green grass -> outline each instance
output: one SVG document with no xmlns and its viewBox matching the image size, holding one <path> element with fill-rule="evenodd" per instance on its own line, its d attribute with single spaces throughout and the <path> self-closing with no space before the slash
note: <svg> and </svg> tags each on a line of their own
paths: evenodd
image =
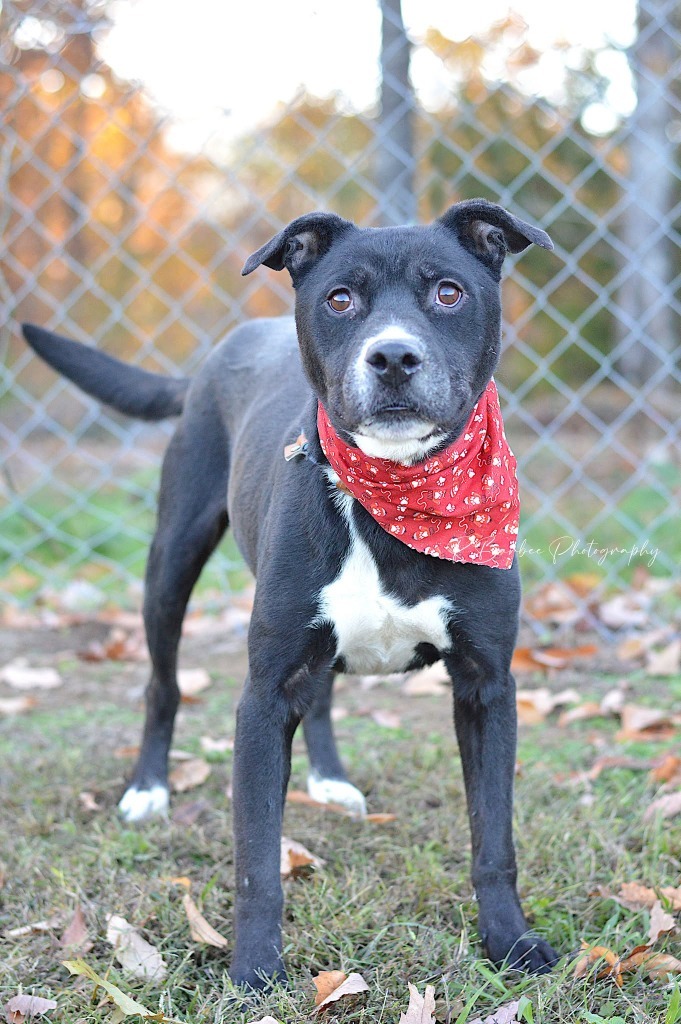
<svg viewBox="0 0 681 1024">
<path fill-rule="evenodd" d="M 367 793 L 370 810 L 398 812 L 396 823 L 375 827 L 292 805 L 286 811 L 285 832 L 325 859 L 326 867 L 310 878 L 286 883 L 285 940 L 291 987 L 253 998 L 249 1012 L 234 1009 L 227 973 L 228 954 L 192 943 L 173 876 L 189 875 L 194 896 L 210 923 L 232 941 L 233 875 L 229 800 L 224 795 L 231 773 L 231 754 L 212 756 L 213 774 L 201 788 L 174 798 L 175 807 L 202 798 L 210 808 L 191 829 L 160 820 L 134 829 L 119 822 L 114 809 L 130 764 L 114 758 L 114 749 L 136 741 L 143 667 L 75 664 L 62 657 L 68 684 L 42 697 L 38 708 L 20 718 L 0 721 L 0 828 L 4 837 L 4 888 L 0 889 L 0 931 L 60 914 L 66 924 L 80 902 L 94 945 L 84 958 L 98 972 L 149 1007 L 188 1022 L 247 1022 L 269 1013 L 286 1024 L 309 1022 L 313 1003 L 311 977 L 319 970 L 361 971 L 371 988 L 367 1003 L 339 1012 L 342 1022 L 395 1024 L 408 1001 L 407 984 L 435 984 L 438 1021 L 464 1022 L 524 995 L 523 1020 L 536 1024 L 672 1023 L 680 1019 L 676 985 L 629 974 L 620 990 L 607 981 L 573 980 L 568 957 L 583 940 L 625 952 L 646 939 L 648 913 L 630 911 L 596 892 L 633 879 L 651 885 L 678 885 L 681 874 L 680 820 L 644 824 L 642 812 L 654 793 L 644 773 L 620 769 L 604 772 L 592 785 L 565 785 L 560 776 L 589 766 L 604 750 L 658 757 L 670 744 L 617 744 L 607 723 L 582 723 L 560 730 L 552 723 L 521 730 L 516 803 L 516 831 L 522 900 L 534 927 L 566 957 L 553 975 L 536 979 L 495 972 L 484 958 L 476 930 L 476 908 L 468 876 L 470 848 L 461 771 L 452 734 L 448 698 L 405 698 L 387 685 L 365 692 L 348 685 L 337 698 L 350 714 L 338 723 L 339 743 L 354 782 Z M 0 964 L 0 1001 L 20 990 L 58 999 L 58 1021 L 107 1021 L 111 1010 L 91 1001 L 93 986 L 71 978 L 59 962 L 67 957 L 57 942 L 60 926 L 53 933 L 27 935 L 4 943 Z M 218 680 L 200 704 L 183 709 L 174 746 L 197 753 L 201 735 L 231 735 L 244 663 L 204 647 L 186 655 L 189 665 L 201 658 Z M 161 950 L 169 966 L 169 976 L 161 987 L 134 982 L 119 968 L 105 939 L 107 913 L 121 913 Z M 398 709 L 403 723 L 398 731 L 381 728 L 362 712 L 375 707 Z M 647 695 L 651 702 L 678 709 L 681 678 Z M 292 787 L 305 788 L 306 761 L 300 738 L 295 739 Z M 584 699 L 602 694 L 614 681 L 602 675 L 581 680 Z M 103 808 L 95 814 L 82 810 L 77 794 L 91 790 Z M 672 936 L 661 947 L 680 957 L 680 941 Z M 68 633 L 54 639 L 55 653 L 69 647 Z M 642 700 L 644 682 L 633 682 L 632 699 Z"/>
</svg>

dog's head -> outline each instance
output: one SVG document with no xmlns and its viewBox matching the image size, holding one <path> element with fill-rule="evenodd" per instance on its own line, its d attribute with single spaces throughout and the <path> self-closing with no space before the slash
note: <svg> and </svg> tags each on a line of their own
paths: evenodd
<svg viewBox="0 0 681 1024">
<path fill-rule="evenodd" d="M 296 219 L 248 259 L 242 272 L 247 275 L 262 264 L 276 270 L 288 269 L 296 292 L 296 321 L 304 368 L 335 429 L 369 455 L 410 463 L 459 435 L 498 363 L 501 336 L 500 279 L 504 255 L 522 251 L 533 242 L 548 249 L 554 248 L 547 234 L 483 199 L 456 204 L 429 226 L 362 229 L 334 214 L 314 213 Z"/>
</svg>

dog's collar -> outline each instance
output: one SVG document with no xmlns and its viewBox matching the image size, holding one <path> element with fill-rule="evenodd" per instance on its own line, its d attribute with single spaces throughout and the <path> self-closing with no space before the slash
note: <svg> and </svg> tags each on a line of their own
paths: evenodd
<svg viewBox="0 0 681 1024">
<path fill-rule="evenodd" d="M 407 466 L 386 459 L 367 456 L 359 449 L 348 445 L 335 431 L 323 406 L 318 404 L 317 424 L 321 449 L 338 478 L 338 486 L 358 500 L 384 530 L 414 550 L 446 560 L 509 569 L 513 563 L 519 519 L 519 506 L 515 459 L 505 438 L 496 386 L 492 379 L 474 407 L 461 435 L 448 447 L 417 465 Z M 288 446 L 288 459 L 301 455 L 310 458 L 307 439 L 302 433 L 294 444 Z"/>
</svg>

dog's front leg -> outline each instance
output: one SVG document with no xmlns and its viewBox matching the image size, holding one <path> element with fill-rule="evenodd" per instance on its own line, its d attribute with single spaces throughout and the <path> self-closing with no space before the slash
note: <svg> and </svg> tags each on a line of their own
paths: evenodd
<svg viewBox="0 0 681 1024">
<path fill-rule="evenodd" d="M 234 751 L 233 800 L 236 884 L 235 915 L 235 948 L 230 973 L 233 981 L 257 989 L 264 988 L 272 979 L 286 980 L 281 954 L 281 921 L 283 898 L 280 874 L 280 842 L 284 799 L 290 771 L 291 743 L 299 718 L 275 689 L 268 692 L 258 682 L 248 678 L 238 709 Z"/>
<path fill-rule="evenodd" d="M 516 887 L 516 866 L 512 830 L 512 813 L 517 723 L 514 680 L 507 671 L 494 679 L 470 658 L 464 663 L 458 659 L 449 666 L 454 684 L 454 716 L 464 775 L 472 839 L 472 878 L 479 906 L 479 930 L 487 954 L 498 965 L 505 963 L 518 969 L 541 973 L 547 971 L 558 956 L 548 943 L 531 934 L 520 905 Z"/>
</svg>

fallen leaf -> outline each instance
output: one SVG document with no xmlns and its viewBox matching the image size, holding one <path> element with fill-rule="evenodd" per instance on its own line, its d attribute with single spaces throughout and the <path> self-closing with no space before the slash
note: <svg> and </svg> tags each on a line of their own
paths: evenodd
<svg viewBox="0 0 681 1024">
<path fill-rule="evenodd" d="M 674 911 L 681 911 L 681 888 L 663 887 L 656 890 L 635 882 L 628 882 L 622 884 L 617 897 L 621 903 L 629 909 L 637 910 L 644 908 L 652 909 L 656 901 L 661 897 L 668 902 Z"/>
<path fill-rule="evenodd" d="M 538 620 L 552 622 L 558 624 L 567 624 L 576 622 L 582 615 L 581 603 L 578 595 L 562 582 L 550 582 L 538 588 L 531 594 L 525 597 L 524 602 L 526 608 L 531 617 Z"/>
<path fill-rule="evenodd" d="M 311 797 L 305 791 L 292 789 L 287 792 L 286 800 L 287 802 L 311 807 L 320 810 L 339 814 L 346 817 L 354 817 L 344 805 L 332 803 L 325 803 L 315 800 Z"/>
<path fill-rule="evenodd" d="M 43 1015 L 57 1008 L 57 1001 L 30 995 L 20 994 L 9 999 L 4 1008 L 5 1017 L 8 1024 L 22 1024 L 26 1021 Z"/>
<path fill-rule="evenodd" d="M 595 759 L 591 767 L 586 774 L 589 780 L 596 780 L 604 770 L 616 768 L 623 768 L 635 771 L 642 771 L 649 770 L 650 762 L 622 755 L 601 755 Z"/>
<path fill-rule="evenodd" d="M 439 661 L 410 675 L 401 687 L 401 693 L 407 696 L 439 696 L 449 692 L 450 679 L 443 662 Z"/>
<path fill-rule="evenodd" d="M 0 671 L 0 681 L 16 689 L 24 690 L 33 689 L 49 689 L 61 686 L 63 681 L 59 673 L 56 669 L 48 667 L 32 667 L 27 664 L 24 659 L 18 659 L 5 665 Z"/>
<path fill-rule="evenodd" d="M 674 817 L 681 813 L 681 790 L 664 795 L 658 798 L 651 803 L 646 810 L 643 816 L 643 820 L 647 822 L 658 815 L 663 819 Z"/>
<path fill-rule="evenodd" d="M 641 968 L 646 972 L 651 980 L 656 980 L 665 977 L 669 974 L 681 974 L 681 961 L 668 954 L 650 951 L 650 946 L 645 945 L 638 947 L 626 958 L 621 961 L 621 971 L 626 972 L 632 972 Z"/>
<path fill-rule="evenodd" d="M 88 662 L 101 662 L 106 660 L 144 662 L 149 658 L 143 631 L 139 629 L 129 631 L 117 625 L 111 629 L 105 641 L 92 643 L 85 649 L 76 653 L 81 660 Z"/>
<path fill-rule="evenodd" d="M 94 813 L 100 811 L 103 806 L 97 803 L 94 794 L 88 791 L 83 791 L 78 794 L 78 799 L 81 806 L 85 811 Z"/>
<path fill-rule="evenodd" d="M 662 710 L 633 704 L 626 704 L 622 707 L 621 716 L 621 729 L 616 735 L 617 740 L 632 740 L 647 739 L 652 740 L 668 738 L 674 731 L 674 723 L 668 714 Z"/>
<path fill-rule="evenodd" d="M 646 671 L 649 676 L 666 677 L 678 675 L 681 671 L 681 638 L 675 640 L 662 650 L 658 651 L 648 650 L 646 661 Z"/>
<path fill-rule="evenodd" d="M 175 807 L 171 819 L 173 824 L 185 827 L 190 827 L 195 824 L 201 815 L 211 809 L 210 802 L 200 799 Z"/>
<path fill-rule="evenodd" d="M 575 962 L 573 969 L 573 977 L 577 979 L 583 977 L 588 972 L 590 967 L 604 959 L 607 966 L 601 969 L 595 976 L 599 979 L 605 977 L 611 977 L 619 988 L 622 984 L 620 958 L 609 947 L 599 946 L 591 947 L 582 940 L 582 953 Z"/>
<path fill-rule="evenodd" d="M 603 712 L 600 704 L 595 702 L 586 702 L 561 713 L 557 721 L 558 727 L 564 727 L 579 721 L 589 720 L 598 717 L 603 717 Z"/>
<path fill-rule="evenodd" d="M 552 668 L 559 669 L 565 668 L 571 661 L 581 658 L 592 657 L 598 650 L 596 645 L 588 644 L 573 648 L 565 648 L 551 647 L 539 648 L 519 647 L 515 649 L 511 665 L 512 671 L 518 673 Z"/>
<path fill-rule="evenodd" d="M 645 627 L 648 623 L 650 603 L 650 596 L 641 592 L 630 591 L 624 594 L 617 595 L 599 605 L 598 614 L 602 622 L 611 628 L 632 627 Z"/>
<path fill-rule="evenodd" d="M 62 923 L 62 918 L 55 916 L 49 919 L 41 920 L 33 923 L 7 930 L 4 935 L 9 938 L 14 938 L 32 934 L 50 932 L 59 927 Z"/>
<path fill-rule="evenodd" d="M 319 1005 L 322 1002 L 336 989 L 347 980 L 347 975 L 343 972 L 339 970 L 323 971 L 313 978 L 313 982 L 317 990 L 315 998 L 315 1005 Z"/>
<path fill-rule="evenodd" d="M 257 1021 L 252 1021 L 248 1024 L 279 1024 L 281 1023 L 270 1015 L 265 1016 L 267 1017 L 262 1018 Z"/>
<path fill-rule="evenodd" d="M 397 814 L 385 812 L 377 812 L 373 813 L 367 814 L 361 819 L 362 821 L 380 825 L 390 823 L 397 820 Z"/>
<path fill-rule="evenodd" d="M 196 668 L 194 669 L 180 669 L 177 674 L 178 685 L 180 690 L 181 698 L 194 697 L 212 685 L 212 680 L 208 672 L 202 668 Z"/>
<path fill-rule="evenodd" d="M 579 701 L 579 693 L 573 689 L 567 689 L 555 694 L 545 686 L 532 689 L 519 689 L 516 694 L 516 703 L 518 719 L 522 724 L 537 724 L 544 721 L 547 716 L 559 706 Z"/>
<path fill-rule="evenodd" d="M 170 884 L 179 885 L 185 887 L 188 891 L 191 887 L 191 879 L 187 876 L 175 876 L 168 879 Z"/>
<path fill-rule="evenodd" d="M 175 792 L 183 792 L 201 785 L 207 779 L 211 772 L 211 765 L 202 758 L 191 758 L 190 760 L 182 761 L 177 766 L 169 775 L 169 782 Z"/>
<path fill-rule="evenodd" d="M 397 713 L 387 710 L 378 709 L 371 712 L 371 717 L 376 724 L 382 727 L 392 729 L 396 729 L 401 727 L 401 719 Z"/>
<path fill-rule="evenodd" d="M 199 910 L 187 891 L 181 900 L 189 923 L 191 939 L 195 942 L 219 948 L 225 948 L 228 944 L 227 940 L 209 924 Z"/>
<path fill-rule="evenodd" d="M 677 776 L 681 779 L 681 758 L 680 756 L 669 753 L 662 758 L 660 762 L 653 767 L 650 772 L 650 780 L 659 783 L 667 783 L 675 780 Z"/>
<path fill-rule="evenodd" d="M 92 946 L 89 936 L 84 916 L 79 904 L 75 910 L 73 917 L 61 937 L 60 946 L 71 949 L 75 952 L 87 952 Z"/>
<path fill-rule="evenodd" d="M 435 1010 L 434 987 L 426 984 L 425 995 L 421 997 L 415 985 L 408 985 L 410 995 L 408 1007 L 406 1013 L 401 1013 L 399 1024 L 435 1024 L 434 1014 Z"/>
<path fill-rule="evenodd" d="M 302 844 L 282 836 L 281 843 L 280 874 L 282 878 L 298 877 L 302 874 L 307 874 L 310 870 L 322 868 L 325 862 L 313 854 Z"/>
<path fill-rule="evenodd" d="M 314 1014 L 321 1012 L 340 999 L 345 999 L 353 1003 L 358 995 L 370 991 L 368 986 L 359 973 L 351 973 L 342 983 L 325 997 L 315 1008 L 312 1012 Z"/>
<path fill-rule="evenodd" d="M 0 698 L 0 715 L 11 716 L 18 714 L 24 713 L 37 706 L 37 702 L 35 698 L 28 696 L 20 697 Z"/>
<path fill-rule="evenodd" d="M 651 945 L 655 944 L 661 935 L 669 934 L 676 930 L 676 924 L 673 916 L 663 909 L 659 899 L 655 901 L 650 913 L 650 924 L 648 938 Z"/>
<path fill-rule="evenodd" d="M 136 1015 L 144 1017 L 154 1016 L 157 1020 L 159 1015 L 153 1014 L 143 1005 L 125 994 L 121 989 L 101 977 L 83 960 L 79 958 L 74 960 L 64 961 L 63 965 L 74 975 L 87 977 L 108 994 L 119 1009 L 125 1016 Z"/>
<path fill-rule="evenodd" d="M 167 975 L 167 968 L 162 956 L 155 947 L 146 941 L 132 925 L 119 915 L 112 914 L 108 917 L 106 939 L 113 946 L 115 956 L 124 971 L 138 979 L 160 981 Z"/>
<path fill-rule="evenodd" d="M 214 739 L 208 736 L 202 736 L 200 740 L 201 749 L 206 753 L 223 753 L 234 750 L 234 739 L 225 737 Z"/>
<path fill-rule="evenodd" d="M 623 661 L 631 661 L 643 657 L 647 651 L 668 637 L 669 633 L 669 627 L 660 628 L 655 630 L 629 637 L 622 642 L 617 648 L 617 657 Z"/>
<path fill-rule="evenodd" d="M 483 1020 L 479 1017 L 469 1023 L 471 1024 L 518 1024 L 516 1014 L 520 1005 L 519 1001 L 514 1001 L 500 1007 L 490 1015 Z"/>
</svg>

